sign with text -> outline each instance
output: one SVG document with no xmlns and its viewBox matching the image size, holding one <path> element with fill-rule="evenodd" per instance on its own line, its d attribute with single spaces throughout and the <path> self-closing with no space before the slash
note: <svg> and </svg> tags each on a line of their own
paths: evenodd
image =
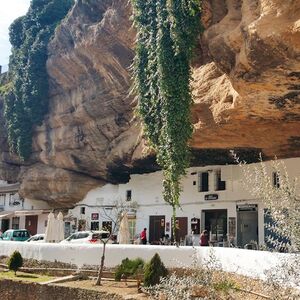
<svg viewBox="0 0 300 300">
<path fill-rule="evenodd" d="M 205 200 L 207 201 L 214 200 L 218 200 L 218 194 L 208 194 L 204 196 Z"/>
</svg>

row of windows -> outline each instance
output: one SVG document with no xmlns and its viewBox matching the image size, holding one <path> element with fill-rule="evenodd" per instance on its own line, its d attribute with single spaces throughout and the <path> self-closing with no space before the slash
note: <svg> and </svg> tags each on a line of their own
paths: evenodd
<svg viewBox="0 0 300 300">
<path fill-rule="evenodd" d="M 209 183 L 209 178 L 212 171 L 205 171 L 207 172 L 203 172 L 199 173 L 199 192 L 207 192 L 210 190 Z M 227 190 L 226 189 L 226 181 L 223 181 L 221 178 L 221 170 L 215 170 L 213 174 L 215 181 L 214 179 L 215 185 L 214 190 L 217 191 Z"/>
<path fill-rule="evenodd" d="M 207 192 L 210 190 L 209 183 L 209 177 L 212 172 L 213 171 L 207 171 L 199 173 L 199 192 Z M 221 170 L 219 169 L 220 170 L 215 170 L 213 173 L 215 186 L 214 191 L 219 191 L 226 190 L 226 181 L 221 180 Z M 277 188 L 281 187 L 280 186 L 280 174 L 277 172 L 273 172 L 272 175 L 272 185 Z"/>
<path fill-rule="evenodd" d="M 214 176 L 214 191 L 221 191 L 226 190 L 226 181 L 222 180 L 221 173 L 221 169 L 218 169 L 213 171 L 211 170 L 207 171 L 198 173 L 199 175 L 199 181 L 198 188 L 199 192 L 207 192 L 211 190 L 209 185 L 209 181 L 210 175 Z M 273 186 L 279 188 L 280 186 L 280 177 L 278 173 L 279 172 L 273 172 L 272 175 L 272 182 Z M 127 190 L 126 193 L 126 201 L 130 201 L 132 198 L 132 190 Z M 81 207 L 80 212 L 81 214 L 85 214 L 85 207 Z M 193 184 L 196 185 L 196 183 L 194 180 Z M 94 219 L 92 216 L 92 220 Z"/>
<path fill-rule="evenodd" d="M 9 204 L 9 206 L 13 206 L 16 201 L 14 196 L 16 195 L 14 193 L 10 193 L 8 196 Z M 0 195 L 0 206 L 5 206 L 7 197 L 7 194 L 3 193 L 1 194 Z"/>
</svg>

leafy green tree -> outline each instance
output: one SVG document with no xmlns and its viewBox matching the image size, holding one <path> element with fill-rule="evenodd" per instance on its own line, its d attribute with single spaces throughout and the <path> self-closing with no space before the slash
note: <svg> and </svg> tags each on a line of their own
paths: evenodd
<svg viewBox="0 0 300 300">
<path fill-rule="evenodd" d="M 165 277 L 168 275 L 168 271 L 161 260 L 159 255 L 156 253 L 152 258 L 149 263 L 146 264 L 144 270 L 144 286 L 149 287 L 147 286 L 152 286 L 157 284 L 160 282 L 160 278 Z"/>
<path fill-rule="evenodd" d="M 23 263 L 23 259 L 19 251 L 14 251 L 12 255 L 10 257 L 8 262 L 8 266 L 9 270 L 13 270 L 15 273 L 16 276 L 16 272 L 22 267 Z"/>
</svg>

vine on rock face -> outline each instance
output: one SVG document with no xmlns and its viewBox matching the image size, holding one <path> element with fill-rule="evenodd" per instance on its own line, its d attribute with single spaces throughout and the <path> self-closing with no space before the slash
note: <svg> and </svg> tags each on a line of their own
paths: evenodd
<svg viewBox="0 0 300 300">
<path fill-rule="evenodd" d="M 31 153 L 32 143 L 32 133 L 34 125 L 41 125 L 44 116 L 48 109 L 48 78 L 46 69 L 47 51 L 47 47 L 50 39 L 59 23 L 65 16 L 73 4 L 74 0 L 32 0 L 27 14 L 15 20 L 11 25 L 9 29 L 10 41 L 12 45 L 12 53 L 9 64 L 9 76 L 12 83 L 12 87 L 5 95 L 5 101 L 4 116 L 6 120 L 8 135 L 8 140 L 11 152 L 18 154 L 22 160 L 28 159 Z"/>
<path fill-rule="evenodd" d="M 175 233 L 176 209 L 180 206 L 179 199 L 181 188 L 180 183 L 181 177 L 185 174 L 185 170 L 189 165 L 189 155 L 188 142 L 191 137 L 193 130 L 190 113 L 192 102 L 192 98 L 190 86 L 191 74 L 190 62 L 197 37 L 201 30 L 200 21 L 200 0 L 132 0 L 134 15 L 134 23 L 137 29 L 136 54 L 134 62 L 134 88 L 138 96 L 138 112 L 143 122 L 145 133 L 157 154 L 157 160 L 163 171 L 164 177 L 163 186 L 164 200 L 172 206 L 173 211 L 172 226 L 174 239 Z"/>
</svg>

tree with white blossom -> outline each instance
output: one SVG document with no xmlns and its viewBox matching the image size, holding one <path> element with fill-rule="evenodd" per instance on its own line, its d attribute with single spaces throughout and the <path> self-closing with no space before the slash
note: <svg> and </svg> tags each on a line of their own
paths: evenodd
<svg viewBox="0 0 300 300">
<path fill-rule="evenodd" d="M 269 163 L 272 171 L 272 176 L 270 176 L 270 171 L 267 163 L 262 160 L 262 156 L 260 155 L 258 164 L 248 165 L 245 161 L 240 161 L 236 154 L 232 152 L 235 159 L 241 166 L 244 178 L 243 183 L 245 187 L 250 193 L 254 197 L 261 200 L 267 210 L 266 213 L 272 220 L 265 224 L 266 229 L 270 233 L 266 238 L 267 243 L 272 245 L 275 249 L 280 250 L 284 249 L 290 252 L 296 252 L 300 251 L 300 200 L 298 178 L 290 178 L 284 161 L 276 158 Z"/>
</svg>

